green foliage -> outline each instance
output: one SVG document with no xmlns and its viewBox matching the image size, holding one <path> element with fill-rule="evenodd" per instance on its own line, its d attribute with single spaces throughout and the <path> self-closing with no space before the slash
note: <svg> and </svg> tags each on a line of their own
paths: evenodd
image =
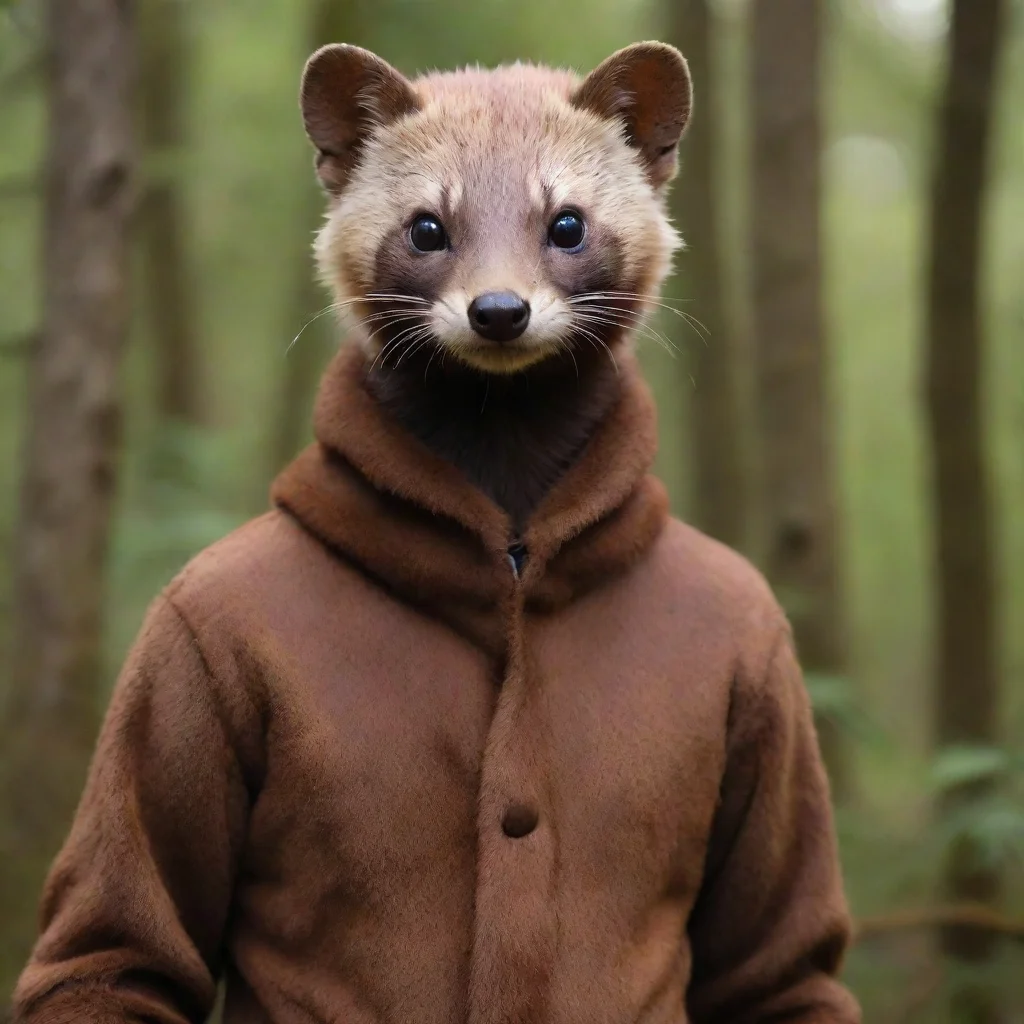
<svg viewBox="0 0 1024 1024">
<path fill-rule="evenodd" d="M 121 511 L 111 557 L 111 582 L 123 610 L 112 623 L 108 678 L 113 678 L 117 664 L 140 624 L 143 612 L 160 587 L 167 583 L 192 556 L 225 535 L 248 519 L 248 511 L 231 508 L 223 497 L 226 468 L 239 465 L 238 439 L 175 422 L 158 430 L 143 455 L 146 470 L 137 498 Z"/>
<path fill-rule="evenodd" d="M 852 740 L 867 744 L 878 744 L 883 742 L 883 733 L 867 712 L 858 696 L 856 687 L 852 680 L 841 676 L 812 672 L 806 672 L 804 678 L 815 714 L 832 722 Z"/>
<path fill-rule="evenodd" d="M 971 783 L 994 780 L 1004 775 L 1015 761 L 1008 751 L 990 746 L 957 745 L 948 747 L 941 751 L 935 761 L 932 774 L 935 786 L 940 790 L 948 790 Z"/>
<path fill-rule="evenodd" d="M 932 770 L 932 780 L 937 790 L 948 797 L 949 808 L 937 828 L 937 839 L 950 854 L 965 842 L 969 844 L 971 855 L 979 866 L 986 869 L 1019 868 L 1024 866 L 1024 753 L 994 746 L 954 746 L 941 751 L 935 759 Z"/>
<path fill-rule="evenodd" d="M 1019 796 L 1012 798 L 1006 793 L 973 799 L 958 810 L 948 815 L 936 831 L 936 839 L 950 854 L 966 841 L 969 845 L 973 861 L 982 869 L 998 870 L 1004 868 L 1020 869 L 1024 864 L 1024 809 Z"/>
</svg>

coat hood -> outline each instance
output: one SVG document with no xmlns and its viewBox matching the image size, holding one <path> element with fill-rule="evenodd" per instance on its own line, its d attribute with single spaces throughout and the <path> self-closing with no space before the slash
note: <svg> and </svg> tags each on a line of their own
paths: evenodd
<svg viewBox="0 0 1024 1024">
<path fill-rule="evenodd" d="M 508 607 L 518 601 L 531 611 L 554 611 L 629 569 L 649 549 L 667 520 L 668 504 L 664 486 L 648 472 L 657 448 L 655 404 L 632 355 L 620 358 L 621 394 L 577 460 L 548 494 L 517 538 L 508 516 L 456 468 L 436 455 L 383 410 L 366 387 L 366 355 L 355 345 L 344 347 L 327 370 L 318 393 L 314 421 L 316 441 L 282 472 L 272 487 L 272 500 L 327 546 L 410 603 L 441 619 L 494 654 L 504 649 Z"/>
</svg>

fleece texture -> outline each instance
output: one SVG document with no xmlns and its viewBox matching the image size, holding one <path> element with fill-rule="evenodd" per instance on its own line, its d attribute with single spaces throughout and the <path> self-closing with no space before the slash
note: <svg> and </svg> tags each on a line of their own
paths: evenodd
<svg viewBox="0 0 1024 1024">
<path fill-rule="evenodd" d="M 272 510 L 199 555 L 154 603 L 117 684 L 76 819 L 45 887 L 41 935 L 14 997 L 18 1024 L 180 1024 L 203 1021 L 224 978 L 228 1024 L 856 1024 L 859 1010 L 836 976 L 849 933 L 827 785 L 787 621 L 760 575 L 739 556 L 668 516 L 664 488 L 648 474 L 656 437 L 653 405 L 630 357 L 622 358 L 622 395 L 579 459 L 515 538 L 504 513 L 390 419 L 365 389 L 365 355 L 354 346 L 341 351 L 324 380 L 316 414 L 317 440 L 275 482 Z"/>
</svg>

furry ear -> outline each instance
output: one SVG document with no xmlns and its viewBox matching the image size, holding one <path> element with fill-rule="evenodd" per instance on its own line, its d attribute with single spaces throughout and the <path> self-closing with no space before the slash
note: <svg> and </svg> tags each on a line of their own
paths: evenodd
<svg viewBox="0 0 1024 1024">
<path fill-rule="evenodd" d="M 374 129 L 419 109 L 419 100 L 410 83 L 389 64 L 369 51 L 349 44 L 332 44 L 319 49 L 308 59 L 303 73 L 300 92 L 300 102 L 306 133 L 317 150 L 316 167 L 322 185 L 328 192 L 337 193 L 344 188 L 362 146 Z"/>
<path fill-rule="evenodd" d="M 686 61 L 675 47 L 659 42 L 640 42 L 618 51 L 609 57 L 587 76 L 571 97 L 572 105 L 606 118 L 617 118 L 624 124 L 627 140 L 638 152 L 652 185 L 658 189 L 674 177 L 677 165 L 677 145 L 690 116 L 692 101 L 692 84 Z"/>
</svg>

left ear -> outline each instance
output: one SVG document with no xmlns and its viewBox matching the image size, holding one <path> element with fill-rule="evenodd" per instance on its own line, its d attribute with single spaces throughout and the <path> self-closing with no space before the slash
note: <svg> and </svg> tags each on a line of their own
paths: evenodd
<svg viewBox="0 0 1024 1024">
<path fill-rule="evenodd" d="M 602 117 L 618 119 L 624 124 L 627 142 L 636 149 L 652 185 L 658 189 L 672 179 L 676 173 L 678 142 L 689 120 L 692 102 L 692 84 L 686 61 L 678 50 L 667 44 L 652 41 L 636 43 L 613 54 L 588 75 L 571 97 L 571 103 L 578 108 L 588 110 Z"/>
</svg>

